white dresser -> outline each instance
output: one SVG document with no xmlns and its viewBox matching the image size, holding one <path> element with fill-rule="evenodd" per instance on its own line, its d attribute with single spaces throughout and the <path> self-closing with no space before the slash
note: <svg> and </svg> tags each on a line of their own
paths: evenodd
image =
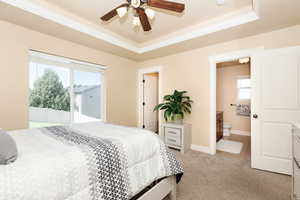
<svg viewBox="0 0 300 200">
<path fill-rule="evenodd" d="M 292 196 L 293 200 L 300 200 L 300 124 L 296 124 L 293 128 L 293 190 L 292 190 L 293 192 Z"/>
<path fill-rule="evenodd" d="M 169 147 L 180 150 L 181 153 L 183 154 L 189 150 L 191 146 L 191 124 L 180 124 L 166 123 L 162 125 L 162 127 L 163 137 L 166 145 Z"/>
</svg>

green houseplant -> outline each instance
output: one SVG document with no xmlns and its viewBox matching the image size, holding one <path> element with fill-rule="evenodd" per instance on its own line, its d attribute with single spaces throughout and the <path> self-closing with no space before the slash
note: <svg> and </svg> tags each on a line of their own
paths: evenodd
<svg viewBox="0 0 300 200">
<path fill-rule="evenodd" d="M 184 95 L 188 92 L 186 91 L 179 91 L 175 90 L 173 94 L 164 96 L 164 102 L 160 104 L 157 105 L 154 109 L 154 111 L 163 110 L 164 112 L 164 117 L 167 123 L 168 122 L 182 122 L 183 119 L 186 113 L 190 114 L 192 106 L 190 105 L 194 102 L 189 98 L 191 97 Z"/>
</svg>

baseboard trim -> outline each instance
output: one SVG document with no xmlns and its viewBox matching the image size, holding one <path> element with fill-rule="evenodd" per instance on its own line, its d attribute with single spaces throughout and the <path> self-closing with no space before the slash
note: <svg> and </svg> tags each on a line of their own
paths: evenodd
<svg viewBox="0 0 300 200">
<path fill-rule="evenodd" d="M 251 132 L 238 130 L 231 130 L 231 134 L 238 135 L 247 136 L 251 136 Z"/>
<path fill-rule="evenodd" d="M 201 146 L 192 144 L 191 147 L 192 150 L 204 153 L 211 154 L 212 154 L 210 148 L 205 146 Z"/>
</svg>

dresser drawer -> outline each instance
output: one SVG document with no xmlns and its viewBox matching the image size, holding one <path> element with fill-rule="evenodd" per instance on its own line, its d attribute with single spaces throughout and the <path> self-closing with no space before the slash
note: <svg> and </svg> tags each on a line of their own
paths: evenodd
<svg viewBox="0 0 300 200">
<path fill-rule="evenodd" d="M 293 182 L 294 183 L 293 186 L 294 196 L 298 198 L 296 199 L 299 199 L 300 200 L 300 165 L 299 167 L 300 163 L 298 162 L 297 164 L 297 160 L 296 162 L 294 158 L 294 164 L 293 168 L 294 166 Z"/>
<path fill-rule="evenodd" d="M 165 140 L 167 141 L 165 141 L 167 145 L 171 145 L 174 146 L 172 145 L 179 147 L 181 147 L 181 138 L 173 137 L 166 137 Z"/>
<path fill-rule="evenodd" d="M 191 132 L 192 128 L 190 124 L 184 123 L 180 124 L 172 123 L 164 123 L 161 128 L 162 130 L 161 136 L 162 136 L 164 141 L 166 145 L 167 146 L 180 151 L 183 154 L 189 150 L 191 146 Z"/>
<path fill-rule="evenodd" d="M 298 135 L 299 137 L 300 135 L 300 129 L 294 126 L 293 130 L 294 134 Z"/>
<path fill-rule="evenodd" d="M 177 128 L 165 127 L 165 136 L 169 138 L 179 138 L 180 140 L 181 136 L 181 129 Z"/>
<path fill-rule="evenodd" d="M 300 163 L 300 136 L 296 134 L 294 134 L 293 145 L 293 150 L 294 156 Z"/>
</svg>

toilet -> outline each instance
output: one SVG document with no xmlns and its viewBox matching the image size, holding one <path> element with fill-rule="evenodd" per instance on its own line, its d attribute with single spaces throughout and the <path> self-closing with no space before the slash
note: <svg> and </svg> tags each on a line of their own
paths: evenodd
<svg viewBox="0 0 300 200">
<path fill-rule="evenodd" d="M 223 135 L 226 136 L 230 136 L 231 132 L 232 125 L 228 123 L 225 122 L 223 125 Z"/>
</svg>

